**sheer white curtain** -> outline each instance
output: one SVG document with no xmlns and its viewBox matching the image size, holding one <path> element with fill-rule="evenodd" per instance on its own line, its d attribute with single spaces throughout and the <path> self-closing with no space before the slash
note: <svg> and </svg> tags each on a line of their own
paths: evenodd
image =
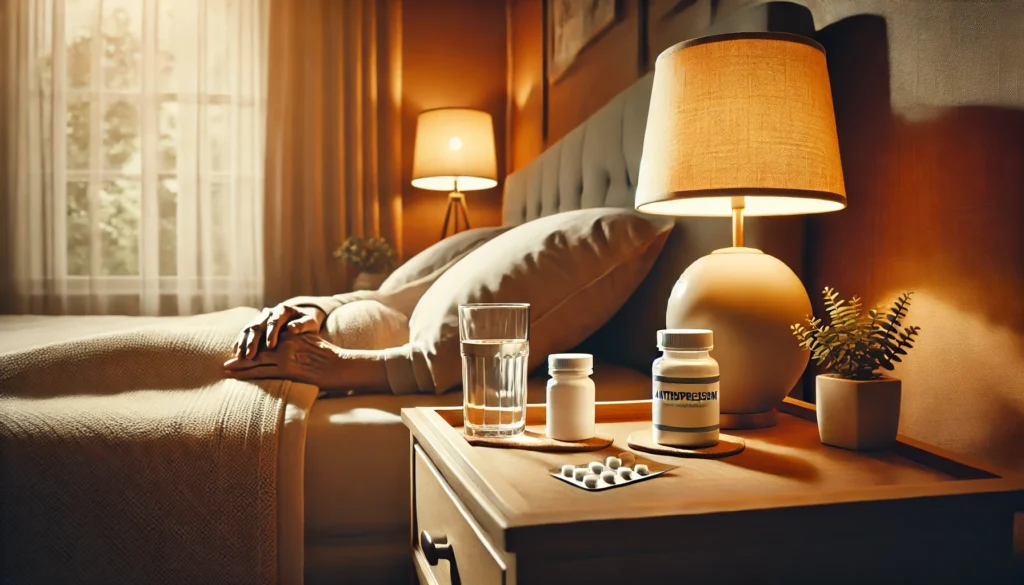
<svg viewBox="0 0 1024 585">
<path fill-rule="evenodd" d="M 269 10 L 267 0 L 5 0 L 0 11 L 0 81 L 5 89 L 0 106 L 0 174 L 3 312 L 51 313 L 190 314 L 241 305 L 262 305 L 263 288 L 262 228 L 267 45 Z"/>
</svg>

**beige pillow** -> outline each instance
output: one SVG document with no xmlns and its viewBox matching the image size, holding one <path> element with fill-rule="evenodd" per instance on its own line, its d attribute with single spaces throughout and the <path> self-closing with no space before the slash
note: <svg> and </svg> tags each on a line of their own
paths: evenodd
<svg viewBox="0 0 1024 585">
<path fill-rule="evenodd" d="M 439 268 L 465 255 L 510 228 L 498 226 L 475 228 L 455 234 L 440 241 L 417 254 L 392 272 L 379 288 L 380 292 L 388 292 L 394 290 L 434 272 Z"/>
<path fill-rule="evenodd" d="M 533 369 L 546 361 L 548 354 L 566 351 L 578 345 L 610 319 L 630 296 L 654 263 L 672 227 L 672 222 L 617 208 L 596 208 L 561 213 L 531 221 L 501 234 L 468 254 L 438 278 L 419 301 L 410 320 L 410 344 L 412 351 L 426 359 L 435 392 L 439 393 L 461 384 L 461 362 L 458 325 L 458 305 L 467 303 L 488 302 L 529 302 L 531 322 L 529 369 Z"/>
</svg>

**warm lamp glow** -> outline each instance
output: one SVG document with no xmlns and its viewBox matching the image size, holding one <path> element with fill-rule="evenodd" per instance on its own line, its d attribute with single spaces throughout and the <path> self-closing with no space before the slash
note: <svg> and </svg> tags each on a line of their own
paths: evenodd
<svg viewBox="0 0 1024 585">
<path fill-rule="evenodd" d="M 664 51 L 657 60 L 635 201 L 636 210 L 649 213 L 688 216 L 731 216 L 736 208 L 748 216 L 803 214 L 835 211 L 847 206 L 827 67 L 823 47 L 805 37 L 781 33 L 737 33 L 690 40 Z"/>
<path fill-rule="evenodd" d="M 490 114 L 478 110 L 455 108 L 446 108 L 422 112 L 418 118 L 414 152 L 412 185 L 423 189 L 443 191 L 466 191 L 492 188 L 497 185 L 497 171 L 493 124 Z"/>
</svg>

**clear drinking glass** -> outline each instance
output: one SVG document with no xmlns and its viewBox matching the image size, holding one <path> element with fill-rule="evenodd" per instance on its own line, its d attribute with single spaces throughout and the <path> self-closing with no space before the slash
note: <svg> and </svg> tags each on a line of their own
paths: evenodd
<svg viewBox="0 0 1024 585">
<path fill-rule="evenodd" d="M 459 305 L 459 324 L 463 370 L 464 408 L 464 426 L 466 434 L 491 437 L 512 436 L 522 433 L 525 427 L 526 382 L 529 347 L 529 304 L 482 303 Z"/>
</svg>

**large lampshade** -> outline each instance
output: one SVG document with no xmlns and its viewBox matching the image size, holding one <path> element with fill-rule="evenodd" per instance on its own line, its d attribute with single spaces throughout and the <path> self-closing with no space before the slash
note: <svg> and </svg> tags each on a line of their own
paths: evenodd
<svg viewBox="0 0 1024 585">
<path fill-rule="evenodd" d="M 748 216 L 803 214 L 839 210 L 847 205 L 824 49 L 810 38 L 784 33 L 738 33 L 693 39 L 679 44 L 662 53 L 657 60 L 635 201 L 636 209 L 649 213 L 688 216 L 729 216 L 737 206 Z"/>
<path fill-rule="evenodd" d="M 423 189 L 445 191 L 465 191 L 491 188 L 497 186 L 497 170 L 492 115 L 482 111 L 460 108 L 443 108 L 423 112 L 418 117 L 414 152 L 412 185 Z"/>
</svg>

